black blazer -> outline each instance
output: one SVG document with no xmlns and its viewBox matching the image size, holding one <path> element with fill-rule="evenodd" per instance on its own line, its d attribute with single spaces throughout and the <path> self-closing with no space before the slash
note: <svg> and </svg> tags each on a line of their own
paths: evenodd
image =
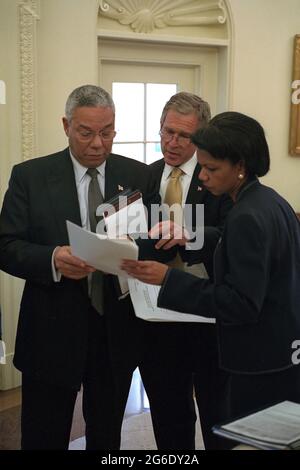
<svg viewBox="0 0 300 470">
<path fill-rule="evenodd" d="M 248 373 L 259 373 L 291 368 L 292 342 L 300 336 L 300 224 L 294 212 L 287 202 L 272 189 L 260 184 L 258 180 L 254 180 L 241 190 L 237 202 L 227 217 L 222 238 L 215 252 L 215 283 L 197 278 L 174 269 L 170 270 L 160 294 L 158 305 L 183 312 L 191 313 L 217 318 L 220 364 L 222 368 L 235 372 Z"/>
<path fill-rule="evenodd" d="M 198 204 L 204 204 L 204 242 L 203 249 L 197 250 L 185 250 L 180 247 L 180 253 L 184 261 L 188 261 L 188 264 L 204 263 L 210 277 L 213 275 L 213 262 L 212 264 L 214 250 L 221 234 L 228 213 L 232 206 L 232 200 L 226 195 L 218 197 L 210 193 L 207 189 L 203 187 L 202 183 L 198 178 L 200 167 L 197 162 L 187 195 L 185 203 L 191 205 L 192 209 L 192 224 L 193 232 L 195 232 L 196 227 L 195 206 Z M 164 159 L 161 159 L 150 165 L 153 178 L 155 182 L 155 188 L 158 193 L 165 164 Z"/>
<path fill-rule="evenodd" d="M 51 382 L 78 388 L 81 382 L 87 342 L 87 310 L 91 304 L 88 296 L 86 279 L 78 281 L 62 278 L 61 282 L 55 283 L 52 276 L 51 263 L 52 254 L 55 247 L 69 244 L 66 226 L 66 219 L 81 225 L 80 211 L 72 162 L 69 153 L 69 148 L 55 154 L 35 159 L 16 165 L 13 169 L 8 190 L 5 196 L 0 219 L 0 269 L 12 275 L 26 280 L 21 303 L 15 350 L 14 364 L 18 369 Z M 106 161 L 105 182 L 105 200 L 109 199 L 120 191 L 121 187 L 125 188 L 139 189 L 150 198 L 153 192 L 149 169 L 145 164 L 112 153 Z"/>
</svg>

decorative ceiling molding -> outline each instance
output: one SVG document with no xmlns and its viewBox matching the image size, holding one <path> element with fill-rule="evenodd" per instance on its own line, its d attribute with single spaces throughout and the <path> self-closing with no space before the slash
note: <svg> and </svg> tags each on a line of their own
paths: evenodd
<svg viewBox="0 0 300 470">
<path fill-rule="evenodd" d="M 141 33 L 150 33 L 157 28 L 164 28 L 170 26 L 203 26 L 224 24 L 227 20 L 227 15 L 225 6 L 223 0 L 209 4 L 203 4 L 199 1 L 199 5 L 195 5 L 195 0 L 99 0 L 99 15 L 117 21 L 123 25 L 129 25 L 134 32 Z M 215 12 L 209 16 L 208 12 Z"/>
<path fill-rule="evenodd" d="M 24 160 L 31 159 L 36 153 L 36 46 L 35 42 L 36 34 L 36 23 L 40 18 L 39 14 L 40 0 L 24 0 L 19 3 L 19 9 L 20 13 L 19 18 L 20 44 L 20 66 L 21 88 L 21 116 L 22 138 L 22 155 Z"/>
</svg>

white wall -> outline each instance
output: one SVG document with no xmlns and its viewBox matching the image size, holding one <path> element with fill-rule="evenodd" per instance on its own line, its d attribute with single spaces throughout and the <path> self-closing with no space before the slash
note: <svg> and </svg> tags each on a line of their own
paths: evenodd
<svg viewBox="0 0 300 470">
<path fill-rule="evenodd" d="M 68 94 L 76 87 L 83 84 L 98 84 L 97 34 L 96 33 L 98 0 L 41 0 L 40 17 L 37 30 L 38 94 L 38 154 L 42 155 L 57 151 L 65 146 L 67 142 L 64 136 L 61 119 L 64 114 L 64 107 Z"/>
<path fill-rule="evenodd" d="M 5 191 L 12 166 L 21 161 L 21 110 L 19 62 L 18 10 L 16 1 L 8 0 L 0 0 L 0 79 L 6 81 L 6 104 L 0 104 L 0 207 L 2 204 L 2 199 Z M 15 337 L 15 326 L 17 321 L 22 287 L 24 282 L 0 272 L 0 303 L 2 314 L 2 326 L 3 338 L 6 343 L 7 365 L 0 365 L 0 390 L 13 387 L 18 385 L 20 380 L 19 374 L 12 365 Z"/>
<path fill-rule="evenodd" d="M 290 101 L 292 74 L 293 41 L 295 34 L 300 33 L 300 0 L 227 0 L 231 8 L 234 27 L 233 79 L 232 84 L 232 109 L 249 114 L 259 120 L 265 129 L 271 152 L 271 171 L 262 181 L 266 184 L 271 185 L 288 200 L 296 211 L 300 211 L 300 157 L 289 157 L 288 150 L 290 111 Z"/>
</svg>

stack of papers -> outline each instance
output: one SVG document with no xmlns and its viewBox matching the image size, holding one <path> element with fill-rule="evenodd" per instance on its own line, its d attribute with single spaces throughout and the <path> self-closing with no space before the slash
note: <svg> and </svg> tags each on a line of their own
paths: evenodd
<svg viewBox="0 0 300 470">
<path fill-rule="evenodd" d="M 247 416 L 226 424 L 218 426 L 214 426 L 213 430 L 216 434 L 259 448 L 267 450 L 271 450 L 292 449 L 290 450 L 300 449 L 300 404 L 288 401 L 284 401 L 275 405 Z"/>
<path fill-rule="evenodd" d="M 196 322 L 215 323 L 215 318 L 208 318 L 196 315 L 182 313 L 163 308 L 157 307 L 157 301 L 160 289 L 160 286 L 152 285 L 144 283 L 136 279 L 130 278 L 128 280 L 129 290 L 134 308 L 136 316 L 141 319 L 149 321 L 172 322 Z"/>
</svg>

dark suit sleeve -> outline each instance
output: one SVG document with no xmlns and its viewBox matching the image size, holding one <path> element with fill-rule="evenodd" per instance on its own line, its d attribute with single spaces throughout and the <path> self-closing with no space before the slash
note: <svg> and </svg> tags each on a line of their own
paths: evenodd
<svg viewBox="0 0 300 470">
<path fill-rule="evenodd" d="M 176 255 L 179 248 L 175 247 L 169 250 L 156 249 L 155 246 L 158 240 L 156 239 L 146 239 L 138 238 L 136 241 L 139 247 L 139 260 L 154 260 L 159 262 L 166 263 L 172 260 Z M 147 167 L 148 175 L 147 185 L 147 189 L 145 193 L 143 198 L 145 207 L 146 207 L 148 218 L 148 228 L 150 229 L 159 220 L 153 220 L 153 215 L 154 213 L 158 214 L 158 209 L 161 204 L 161 198 L 158 189 L 157 181 L 155 178 L 155 176 L 151 170 L 151 167 Z"/>
<path fill-rule="evenodd" d="M 177 251 L 177 247 L 174 247 L 168 250 L 159 249 L 159 250 L 155 248 L 155 244 L 157 243 L 157 239 L 140 239 L 142 238 L 136 240 L 136 242 L 139 247 L 139 260 L 153 260 L 158 261 L 162 263 L 166 263 L 172 260 L 176 255 Z"/>
<path fill-rule="evenodd" d="M 226 218 L 233 205 L 233 203 L 230 197 L 226 195 L 222 195 L 221 197 L 217 198 L 209 194 L 204 203 L 204 215 L 203 244 L 202 248 L 195 248 L 196 245 L 193 240 L 186 248 L 182 247 L 180 249 L 180 254 L 183 260 L 189 265 L 200 263 L 204 263 L 210 276 L 213 277 L 213 257 L 216 246 L 220 237 L 221 237 Z M 192 233 L 196 234 L 195 237 L 200 236 L 198 227 L 192 227 Z"/>
<path fill-rule="evenodd" d="M 5 196 L 0 217 L 0 268 L 4 271 L 14 276 L 33 281 L 43 283 L 48 283 L 53 281 L 52 277 L 51 260 L 53 251 L 56 246 L 44 246 L 34 242 L 35 237 L 33 224 L 31 224 L 31 208 L 30 204 L 38 204 L 39 200 L 31 201 L 30 189 L 26 184 L 26 179 L 21 171 L 20 166 L 17 166 L 13 169 L 8 189 Z"/>
<path fill-rule="evenodd" d="M 161 290 L 158 301 L 158 306 L 188 313 L 210 317 L 215 317 L 220 321 L 226 324 L 249 324 L 258 322 L 261 310 L 265 299 L 270 273 L 270 244 L 266 229 L 251 214 L 243 214 L 235 219 L 232 223 L 228 224 L 224 249 L 221 259 L 220 267 L 226 271 L 221 275 L 220 281 L 214 284 L 210 281 L 197 278 L 189 274 L 181 272 L 175 269 L 170 270 Z"/>
</svg>

